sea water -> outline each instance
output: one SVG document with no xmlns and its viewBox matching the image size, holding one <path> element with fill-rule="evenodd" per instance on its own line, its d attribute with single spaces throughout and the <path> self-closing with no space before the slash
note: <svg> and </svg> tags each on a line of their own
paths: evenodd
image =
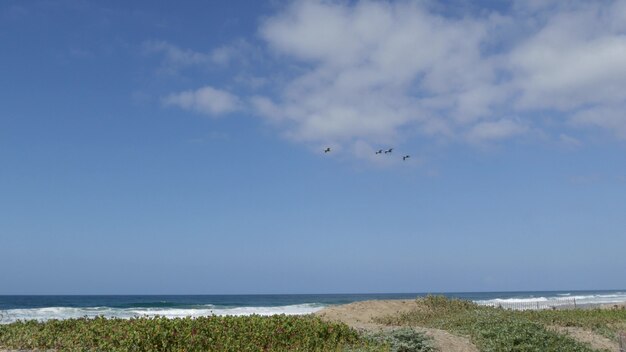
<svg viewBox="0 0 626 352">
<path fill-rule="evenodd" d="M 44 321 L 52 319 L 62 319 L 99 316 L 125 318 L 148 316 L 162 316 L 171 318 L 182 317 L 194 317 L 216 315 L 271 315 L 275 314 L 298 315 L 312 313 L 328 306 L 351 303 L 356 301 L 390 299 L 412 299 L 425 296 L 430 293 L 388 293 L 386 294 L 310 294 L 284 295 L 117 295 L 95 296 L 74 295 L 0 296 L 0 323 L 9 323 L 19 320 L 35 320 Z M 496 305 L 500 303 L 557 301 L 563 298 L 574 299 L 580 304 L 607 304 L 626 301 L 626 290 L 614 290 L 610 291 L 539 291 L 517 292 L 431 293 L 456 298 L 471 300 L 479 304 Z"/>
</svg>

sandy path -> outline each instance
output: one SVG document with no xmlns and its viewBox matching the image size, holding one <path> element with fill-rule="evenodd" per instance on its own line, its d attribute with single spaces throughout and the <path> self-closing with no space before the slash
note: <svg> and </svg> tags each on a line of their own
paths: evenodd
<svg viewBox="0 0 626 352">
<path fill-rule="evenodd" d="M 393 329 L 395 328 L 374 323 L 372 319 L 376 317 L 381 317 L 406 312 L 418 308 L 417 304 L 415 300 L 377 300 L 359 302 L 338 306 L 329 307 L 315 313 L 325 320 L 342 322 L 358 330 L 377 331 Z M 415 329 L 424 333 L 432 338 L 435 346 L 442 352 L 478 352 L 478 349 L 465 337 L 455 335 L 443 330 L 419 327 Z"/>
</svg>

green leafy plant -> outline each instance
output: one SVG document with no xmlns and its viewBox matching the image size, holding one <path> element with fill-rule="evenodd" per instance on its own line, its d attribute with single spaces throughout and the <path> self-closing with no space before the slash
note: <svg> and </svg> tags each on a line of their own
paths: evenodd
<svg viewBox="0 0 626 352">
<path fill-rule="evenodd" d="M 388 346 L 390 351 L 395 352 L 431 352 L 436 351 L 432 344 L 432 340 L 420 332 L 418 332 L 411 328 L 401 328 L 385 332 L 382 332 L 369 335 L 367 337 L 375 341 Z"/>
<path fill-rule="evenodd" d="M 314 316 L 293 316 L 277 315 L 266 317 L 254 315 L 242 317 L 208 317 L 169 319 L 164 317 L 123 319 L 89 318 L 62 320 L 51 320 L 46 322 L 22 321 L 0 326 L 0 347 L 17 349 L 50 349 L 62 351 L 338 351 L 348 348 L 368 347 L 370 351 L 384 351 L 386 347 L 381 344 L 377 345 L 365 340 L 354 330 L 343 324 L 325 322 Z"/>
</svg>

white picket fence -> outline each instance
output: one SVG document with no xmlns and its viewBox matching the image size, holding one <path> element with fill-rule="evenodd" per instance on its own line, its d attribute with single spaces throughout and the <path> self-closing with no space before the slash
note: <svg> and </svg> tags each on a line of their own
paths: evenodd
<svg viewBox="0 0 626 352">
<path fill-rule="evenodd" d="M 517 310 L 544 310 L 548 309 L 571 308 L 576 308 L 577 304 L 575 298 L 561 298 L 563 299 L 539 300 L 535 301 L 531 301 L 527 300 L 523 302 L 492 302 L 478 303 L 482 305 L 506 309 Z"/>
</svg>

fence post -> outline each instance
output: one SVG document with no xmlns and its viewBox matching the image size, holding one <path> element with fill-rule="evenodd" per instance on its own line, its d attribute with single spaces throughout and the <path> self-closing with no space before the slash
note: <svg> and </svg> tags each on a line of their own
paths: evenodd
<svg viewBox="0 0 626 352">
<path fill-rule="evenodd" d="M 574 306 L 575 310 L 577 308 L 576 304 L 576 300 L 577 299 L 573 298 Z"/>
<path fill-rule="evenodd" d="M 537 310 L 539 310 L 539 301 L 537 301 L 536 304 Z"/>
</svg>

